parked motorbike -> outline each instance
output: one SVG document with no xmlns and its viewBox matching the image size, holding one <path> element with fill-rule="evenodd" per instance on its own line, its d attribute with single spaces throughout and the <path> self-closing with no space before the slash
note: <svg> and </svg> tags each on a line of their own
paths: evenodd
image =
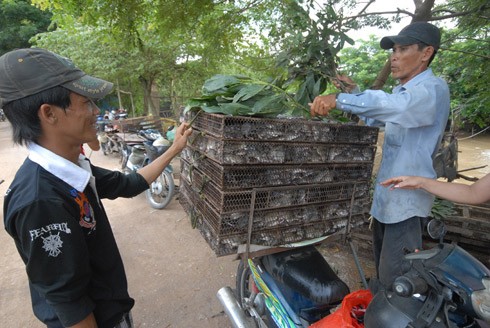
<svg viewBox="0 0 490 328">
<path fill-rule="evenodd" d="M 127 118 L 128 116 L 127 112 L 125 110 L 121 110 L 112 110 L 107 116 L 109 120 L 123 120 Z"/>
<path fill-rule="evenodd" d="M 318 250 L 312 245 L 299 248 L 294 248 L 288 251 L 271 254 L 246 260 L 240 260 L 237 271 L 236 280 L 236 296 L 230 287 L 224 287 L 219 290 L 217 295 L 234 327 L 307 327 L 312 323 L 329 314 L 331 309 L 337 306 L 349 292 L 348 286 L 338 277 Z"/>
<path fill-rule="evenodd" d="M 98 127 L 97 138 L 100 144 L 104 155 L 113 154 L 121 154 L 122 149 L 123 141 L 117 134 L 118 130 L 112 125 L 110 121 L 101 120 L 96 122 Z"/>
<path fill-rule="evenodd" d="M 137 132 L 137 135 L 142 138 L 141 142 L 122 143 L 122 155 L 121 166 L 124 171 L 136 171 L 140 168 L 146 166 L 159 156 L 163 154 L 169 147 L 169 142 L 165 140 L 157 130 L 148 129 Z M 172 199 L 175 192 L 175 184 L 173 178 L 173 167 L 169 164 L 155 181 L 152 182 L 148 190 L 145 191 L 146 198 L 151 206 L 156 209 L 163 209 L 169 204 Z"/>
<path fill-rule="evenodd" d="M 364 319 L 366 328 L 403 328 L 408 327 L 412 328 L 425 327 L 435 328 L 460 327 L 474 328 L 479 327 L 489 327 L 490 319 L 490 270 L 470 254 L 455 244 L 443 243 L 443 237 L 445 230 L 442 221 L 432 220 L 428 226 L 429 235 L 440 238 L 439 245 L 433 248 L 408 254 L 404 257 L 412 264 L 410 270 L 396 279 L 393 285 L 393 291 L 381 291 L 376 294 L 367 309 Z"/>
<path fill-rule="evenodd" d="M 410 271 L 395 280 L 393 292 L 387 291 L 378 292 L 370 303 L 363 318 L 365 328 L 413 328 L 428 327 L 432 328 L 481 327 L 489 327 L 483 322 L 490 322 L 490 270 L 471 255 L 455 244 L 444 243 L 441 234 L 439 246 L 406 255 L 411 264 Z M 227 315 L 235 328 L 261 327 L 260 328 L 307 327 L 329 314 L 331 309 L 339 304 L 349 292 L 348 287 L 333 271 L 320 253 L 312 245 L 287 251 L 240 261 L 237 272 L 236 293 L 229 287 L 223 287 L 218 291 L 217 296 L 224 308 Z M 436 225 L 439 230 L 445 230 L 436 224 L 429 224 L 429 232 Z M 431 236 L 437 236 L 433 229 Z"/>
</svg>

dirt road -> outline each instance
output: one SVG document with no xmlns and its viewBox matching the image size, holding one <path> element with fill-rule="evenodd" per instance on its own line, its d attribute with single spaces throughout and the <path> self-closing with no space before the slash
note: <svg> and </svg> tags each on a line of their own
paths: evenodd
<svg viewBox="0 0 490 328">
<path fill-rule="evenodd" d="M 219 288 L 225 285 L 234 285 L 235 274 L 237 263 L 232 257 L 217 258 L 207 245 L 197 230 L 191 228 L 190 221 L 175 198 L 165 210 L 152 210 L 143 194 L 132 199 L 104 200 L 104 204 L 112 225 L 127 272 L 130 295 L 137 301 L 133 311 L 136 327 L 192 327 L 213 328 L 230 326 L 215 295 Z M 1 327 L 43 327 L 32 313 L 24 266 L 9 235 L 5 231 L 2 224 L 0 235 L 0 307 Z M 4 195 L 18 168 L 24 160 L 27 154 L 25 149 L 12 145 L 10 128 L 8 122 L 0 122 L 0 178 L 6 181 L 0 185 L 1 204 L 3 204 Z M 100 152 L 95 152 L 90 156 L 94 164 L 111 169 L 117 169 L 118 162 L 115 156 L 105 156 Z M 3 218 L 3 205 L 0 215 Z"/>
<path fill-rule="evenodd" d="M 226 328 L 230 325 L 216 297 L 217 290 L 224 285 L 234 286 L 237 262 L 230 256 L 217 258 L 196 229 L 192 229 L 189 220 L 178 202 L 174 199 L 165 210 L 154 210 L 149 207 L 143 194 L 131 199 L 104 200 L 104 204 L 110 219 L 127 271 L 130 293 L 136 302 L 133 312 L 136 327 L 173 327 Z M 32 314 L 26 276 L 23 264 L 10 237 L 1 228 L 0 237 L 0 316 L 2 320 L 1 327 L 43 327 Z M 26 149 L 11 145 L 10 125 L 6 122 L 0 122 L 0 178 L 6 181 L 0 185 L 0 193 L 3 205 L 3 197 L 17 170 L 27 155 Z M 490 136 L 481 136 L 477 138 L 460 142 L 460 168 L 468 168 L 490 163 Z M 345 263 L 345 253 L 333 245 L 328 251 L 339 261 L 334 265 L 340 276 L 355 282 L 357 274 L 350 269 L 344 270 L 341 264 Z M 105 156 L 100 152 L 95 152 L 90 155 L 93 164 L 116 170 L 118 162 L 116 156 Z M 468 175 L 480 177 L 490 172 L 490 167 L 468 172 Z M 3 206 L 0 213 L 3 219 Z"/>
</svg>

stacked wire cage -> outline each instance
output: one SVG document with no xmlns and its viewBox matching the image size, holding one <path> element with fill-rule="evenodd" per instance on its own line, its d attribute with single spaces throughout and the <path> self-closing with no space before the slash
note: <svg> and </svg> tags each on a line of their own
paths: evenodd
<svg viewBox="0 0 490 328">
<path fill-rule="evenodd" d="M 281 118 L 276 119 L 222 115 L 201 112 L 190 114 L 194 131 L 181 155 L 180 203 L 216 255 L 221 256 L 236 253 L 239 246 L 247 243 L 265 246 L 278 246 L 326 236 L 346 228 L 360 225 L 366 221 L 370 205 L 370 187 L 378 133 L 378 128 L 357 125 L 337 124 L 294 118 Z"/>
</svg>

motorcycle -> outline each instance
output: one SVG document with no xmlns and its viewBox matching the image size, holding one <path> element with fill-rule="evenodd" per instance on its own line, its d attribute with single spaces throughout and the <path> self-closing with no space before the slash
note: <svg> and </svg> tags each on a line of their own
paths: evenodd
<svg viewBox="0 0 490 328">
<path fill-rule="evenodd" d="M 277 327 L 305 328 L 329 314 L 331 310 L 339 305 L 344 297 L 349 293 L 349 287 L 337 275 L 314 245 L 310 245 L 248 259 L 246 256 L 240 260 L 237 271 L 236 280 L 236 293 L 228 286 L 222 288 L 218 291 L 217 296 L 224 308 L 234 327 L 258 327 L 262 328 Z"/>
<path fill-rule="evenodd" d="M 0 108 L 0 121 L 5 121 L 6 119 L 5 113 L 4 113 L 3 109 Z"/>
<path fill-rule="evenodd" d="M 471 255 L 455 244 L 444 243 L 441 235 L 437 236 L 437 229 L 442 230 L 440 224 L 428 223 L 429 235 L 439 238 L 439 244 L 433 248 L 408 254 L 406 258 L 411 265 L 410 270 L 396 280 L 393 286 L 393 291 L 381 291 L 376 294 L 361 317 L 366 328 L 413 328 L 428 327 L 432 328 L 481 327 L 489 327 L 483 322 L 490 322 L 490 270 Z M 348 287 L 332 270 L 322 255 L 312 245 L 286 251 L 253 258 L 240 260 L 237 271 L 236 293 L 228 286 L 222 288 L 218 291 L 217 296 L 234 327 L 275 328 L 292 327 L 296 328 L 307 327 L 329 315 L 332 308 L 336 307 L 349 292 Z"/>
<path fill-rule="evenodd" d="M 159 156 L 163 154 L 169 147 L 169 142 L 165 140 L 157 130 L 148 129 L 139 131 L 137 135 L 141 138 L 141 142 L 123 142 L 121 151 L 122 155 L 121 164 L 122 170 L 127 172 L 134 171 L 134 172 L 150 163 Z M 169 204 L 173 197 L 176 188 L 173 176 L 173 167 L 169 164 L 163 171 L 156 180 L 152 182 L 149 188 L 145 191 L 145 195 L 150 205 L 156 209 L 163 209 Z"/>
<path fill-rule="evenodd" d="M 364 320 L 366 328 L 392 328 L 405 327 L 416 328 L 420 327 L 445 328 L 468 327 L 466 328 L 489 327 L 490 319 L 490 270 L 470 254 L 456 244 L 443 243 L 445 227 L 441 220 L 431 220 L 428 225 L 428 232 L 430 236 L 439 240 L 439 244 L 431 249 L 423 250 L 408 254 L 404 257 L 411 265 L 409 270 L 403 275 L 397 278 L 393 285 L 393 291 L 386 290 L 377 293 L 367 308 Z"/>
<path fill-rule="evenodd" d="M 123 142 L 122 138 L 117 135 L 118 130 L 110 123 L 112 121 L 100 120 L 96 122 L 97 126 L 97 138 L 100 144 L 104 155 L 113 154 L 121 154 Z"/>
</svg>

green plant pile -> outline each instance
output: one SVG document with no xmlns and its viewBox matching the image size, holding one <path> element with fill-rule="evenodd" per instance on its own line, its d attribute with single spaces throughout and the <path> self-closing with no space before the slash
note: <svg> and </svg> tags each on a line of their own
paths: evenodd
<svg viewBox="0 0 490 328">
<path fill-rule="evenodd" d="M 439 219 L 440 220 L 451 216 L 455 214 L 456 212 L 454 208 L 454 203 L 450 201 L 441 199 L 440 198 L 436 198 L 434 202 L 433 206 L 431 210 L 431 217 L 435 219 Z"/>
<path fill-rule="evenodd" d="M 309 107 L 298 102 L 295 97 L 280 87 L 273 84 L 250 78 L 250 77 L 238 75 L 226 75 L 218 74 L 205 81 L 202 90 L 202 96 L 198 98 L 193 98 L 188 101 L 185 112 L 192 111 L 203 111 L 209 113 L 217 113 L 234 116 L 253 116 L 271 118 L 293 118 L 316 119 L 335 124 L 351 122 L 351 119 L 338 110 L 331 111 L 329 117 L 311 117 Z"/>
<path fill-rule="evenodd" d="M 209 113 L 221 113 L 227 115 L 274 117 L 282 116 L 310 118 L 310 112 L 308 108 L 298 102 L 289 94 L 286 91 L 275 85 L 261 81 L 255 80 L 245 76 L 235 75 L 224 75 L 218 74 L 205 81 L 202 90 L 202 97 L 190 99 L 186 107 L 186 111 L 200 109 Z"/>
</svg>

